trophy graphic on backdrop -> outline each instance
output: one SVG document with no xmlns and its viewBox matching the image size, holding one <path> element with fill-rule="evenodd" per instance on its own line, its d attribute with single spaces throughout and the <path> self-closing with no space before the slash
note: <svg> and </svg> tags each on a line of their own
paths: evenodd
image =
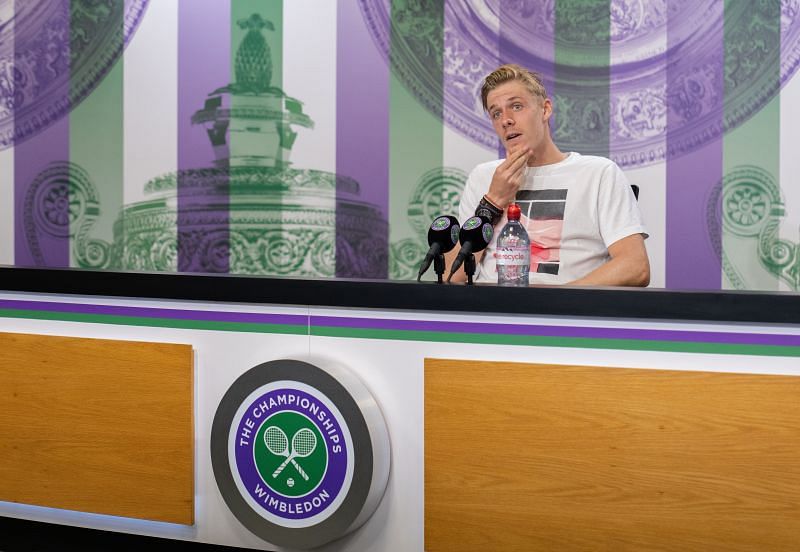
<svg viewBox="0 0 800 552">
<path fill-rule="evenodd" d="M 215 157 L 213 166 L 181 170 L 153 178 L 145 184 L 145 192 L 153 198 L 124 206 L 114 225 L 112 243 L 91 236 L 92 227 L 100 214 L 100 199 L 89 175 L 79 167 L 65 162 L 50 165 L 34 182 L 28 190 L 25 229 L 30 248 L 35 252 L 39 234 L 47 231 L 48 218 L 36 215 L 61 196 L 69 198 L 69 224 L 75 261 L 82 268 L 122 270 L 207 272 L 322 277 L 374 277 L 386 272 L 386 245 L 376 244 L 376 236 L 386 235 L 387 222 L 377 207 L 358 199 L 360 186 L 354 179 L 328 172 L 292 167 L 289 159 L 297 134 L 295 127 L 314 128 L 300 101 L 271 85 L 272 63 L 270 51 L 262 32 L 272 28 L 272 24 L 257 14 L 237 22 L 246 33 L 235 54 L 235 82 L 213 91 L 192 118 L 192 124 L 205 126 Z"/>
</svg>

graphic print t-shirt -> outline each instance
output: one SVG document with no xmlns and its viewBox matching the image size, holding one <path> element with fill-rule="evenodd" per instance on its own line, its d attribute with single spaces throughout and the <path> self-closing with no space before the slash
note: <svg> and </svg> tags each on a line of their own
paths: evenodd
<svg viewBox="0 0 800 552">
<path fill-rule="evenodd" d="M 537 284 L 562 284 L 581 278 L 608 260 L 608 246 L 625 237 L 639 233 L 647 236 L 636 201 L 627 179 L 618 166 L 606 158 L 582 155 L 572 152 L 565 160 L 551 165 L 527 168 L 524 182 L 517 194 L 516 200 L 522 211 L 521 223 L 527 228 L 531 244 L 531 257 L 530 282 Z M 493 175 L 501 160 L 480 164 L 470 173 L 460 205 L 459 220 L 465 220 L 473 215 L 480 199 L 488 190 Z M 478 266 L 475 281 L 497 283 L 495 258 L 497 238 L 507 219 L 505 215 L 495 227 L 495 234 Z"/>
<path fill-rule="evenodd" d="M 531 244 L 531 261 L 530 272 L 534 273 L 558 275 L 560 271 L 560 258 L 564 219 L 567 196 L 567 189 L 555 189 L 529 190 L 519 190 L 515 201 L 520 206 L 521 214 L 520 222 L 527 229 Z"/>
</svg>

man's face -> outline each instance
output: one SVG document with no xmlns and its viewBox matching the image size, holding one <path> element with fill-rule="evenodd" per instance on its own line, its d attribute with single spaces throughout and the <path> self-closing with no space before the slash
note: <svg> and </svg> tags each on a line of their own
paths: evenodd
<svg viewBox="0 0 800 552">
<path fill-rule="evenodd" d="M 552 105 L 549 99 L 543 99 L 532 94 L 523 83 L 516 81 L 510 81 L 502 84 L 490 92 L 487 97 L 488 112 L 495 131 L 503 144 L 507 152 L 516 150 L 522 147 L 529 147 L 532 152 L 532 159 L 542 152 L 549 139 L 549 129 L 547 123 L 552 112 Z"/>
</svg>

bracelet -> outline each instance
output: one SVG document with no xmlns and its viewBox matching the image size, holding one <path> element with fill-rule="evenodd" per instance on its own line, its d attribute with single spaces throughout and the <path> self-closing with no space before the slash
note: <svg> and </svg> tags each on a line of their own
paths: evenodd
<svg viewBox="0 0 800 552">
<path fill-rule="evenodd" d="M 481 199 L 475 211 L 475 216 L 481 216 L 487 218 L 490 222 L 493 225 L 501 219 L 504 211 L 500 208 L 496 206 L 487 199 L 485 194 Z"/>
</svg>

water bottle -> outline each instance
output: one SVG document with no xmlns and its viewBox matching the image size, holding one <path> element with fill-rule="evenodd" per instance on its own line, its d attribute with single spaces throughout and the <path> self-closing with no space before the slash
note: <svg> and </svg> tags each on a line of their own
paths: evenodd
<svg viewBox="0 0 800 552">
<path fill-rule="evenodd" d="M 495 254 L 498 277 L 498 285 L 505 286 L 529 286 L 530 254 L 530 241 L 527 231 L 519 222 L 521 213 L 519 206 L 513 203 L 508 206 L 507 215 L 508 221 L 502 230 L 497 241 L 497 249 Z"/>
</svg>

